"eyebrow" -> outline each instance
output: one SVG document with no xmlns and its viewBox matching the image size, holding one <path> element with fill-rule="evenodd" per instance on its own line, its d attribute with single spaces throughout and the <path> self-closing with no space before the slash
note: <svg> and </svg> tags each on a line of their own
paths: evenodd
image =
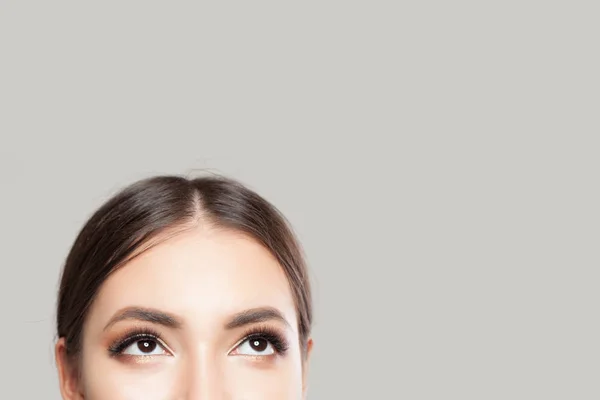
<svg viewBox="0 0 600 400">
<path fill-rule="evenodd" d="M 183 324 L 182 320 L 176 316 L 156 309 L 137 307 L 127 307 L 117 312 L 109 321 L 104 328 L 104 332 L 110 327 L 118 322 L 126 320 L 135 320 L 153 323 L 165 326 L 165 327 L 179 329 Z M 226 330 L 231 330 L 252 324 L 269 321 L 279 321 L 290 327 L 290 323 L 287 321 L 282 312 L 272 307 L 261 307 L 242 311 L 233 315 L 225 325 Z"/>
<path fill-rule="evenodd" d="M 137 307 L 128 307 L 121 310 L 113 316 L 104 328 L 106 330 L 111 326 L 120 321 L 127 320 L 136 320 L 154 323 L 170 328 L 180 328 L 182 325 L 182 321 L 177 317 L 168 313 L 154 309 Z"/>
<path fill-rule="evenodd" d="M 291 326 L 280 311 L 271 307 L 262 307 L 260 308 L 248 309 L 233 315 L 225 325 L 225 328 L 229 330 L 256 323 L 271 321 L 279 321 L 291 327 Z"/>
</svg>

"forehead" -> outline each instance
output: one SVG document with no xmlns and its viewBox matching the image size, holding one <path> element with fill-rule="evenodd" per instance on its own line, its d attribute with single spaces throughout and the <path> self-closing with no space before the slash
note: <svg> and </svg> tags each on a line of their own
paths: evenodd
<svg viewBox="0 0 600 400">
<path fill-rule="evenodd" d="M 160 243 L 139 255 L 112 274 L 102 285 L 90 311 L 89 324 L 99 326 L 109 320 L 115 312 L 125 307 L 138 306 L 155 308 L 180 315 L 185 323 L 197 329 L 210 330 L 219 325 L 230 315 L 246 309 L 266 306 L 278 308 L 293 327 L 296 320 L 294 303 L 288 281 L 282 268 L 270 252 L 250 237 L 236 232 L 221 230 L 194 229 L 179 234 Z"/>
</svg>

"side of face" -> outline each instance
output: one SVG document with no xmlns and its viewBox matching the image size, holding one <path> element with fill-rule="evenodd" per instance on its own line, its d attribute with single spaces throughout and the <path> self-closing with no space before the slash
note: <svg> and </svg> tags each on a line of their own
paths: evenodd
<svg viewBox="0 0 600 400">
<path fill-rule="evenodd" d="M 262 246 L 247 236 L 230 231 L 194 229 L 180 234 L 161 243 L 138 256 L 110 276 L 103 284 L 89 311 L 83 331 L 79 379 L 73 397 L 97 400 L 237 399 L 241 400 L 300 399 L 304 397 L 305 364 L 300 346 L 294 300 L 283 270 L 274 257 Z"/>
</svg>

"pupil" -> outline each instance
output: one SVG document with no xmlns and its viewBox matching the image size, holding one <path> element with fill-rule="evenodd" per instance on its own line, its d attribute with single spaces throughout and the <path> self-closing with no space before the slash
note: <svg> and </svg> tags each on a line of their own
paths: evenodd
<svg viewBox="0 0 600 400">
<path fill-rule="evenodd" d="M 138 347 L 141 352 L 147 353 L 151 353 L 156 347 L 156 342 L 148 340 L 143 340 L 138 342 Z"/>
<path fill-rule="evenodd" d="M 250 343 L 250 344 L 254 351 L 260 352 L 264 351 L 267 348 L 268 344 L 267 340 L 263 339 L 252 339 Z"/>
</svg>

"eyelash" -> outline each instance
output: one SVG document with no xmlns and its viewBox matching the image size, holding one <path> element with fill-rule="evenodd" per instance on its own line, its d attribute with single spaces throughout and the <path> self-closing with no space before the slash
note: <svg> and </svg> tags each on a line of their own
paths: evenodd
<svg viewBox="0 0 600 400">
<path fill-rule="evenodd" d="M 269 342 L 273 347 L 276 353 L 282 355 L 286 353 L 289 347 L 288 341 L 275 329 L 268 326 L 256 326 L 248 329 L 244 334 L 242 339 L 238 341 L 234 348 L 239 346 L 249 340 L 254 339 L 263 339 Z"/>
<path fill-rule="evenodd" d="M 152 340 L 156 341 L 158 345 L 165 347 L 163 342 L 160 337 L 160 334 L 154 330 L 149 328 L 145 328 L 139 329 L 140 328 L 129 331 L 123 335 L 123 338 L 117 340 L 110 345 L 108 350 L 111 355 L 116 356 L 121 355 L 123 351 L 131 345 L 141 340 Z"/>
<path fill-rule="evenodd" d="M 282 355 L 286 353 L 289 348 L 287 340 L 276 330 L 267 326 L 257 326 L 247 330 L 244 334 L 242 339 L 234 346 L 234 349 L 249 340 L 254 339 L 263 339 L 269 342 L 273 347 L 276 353 Z M 165 347 L 165 346 L 158 332 L 149 328 L 135 329 L 130 331 L 123 335 L 123 338 L 117 340 L 110 345 L 108 350 L 111 356 L 117 356 L 121 355 L 123 351 L 131 345 L 141 340 L 152 340 L 156 341 L 158 345 Z"/>
</svg>

